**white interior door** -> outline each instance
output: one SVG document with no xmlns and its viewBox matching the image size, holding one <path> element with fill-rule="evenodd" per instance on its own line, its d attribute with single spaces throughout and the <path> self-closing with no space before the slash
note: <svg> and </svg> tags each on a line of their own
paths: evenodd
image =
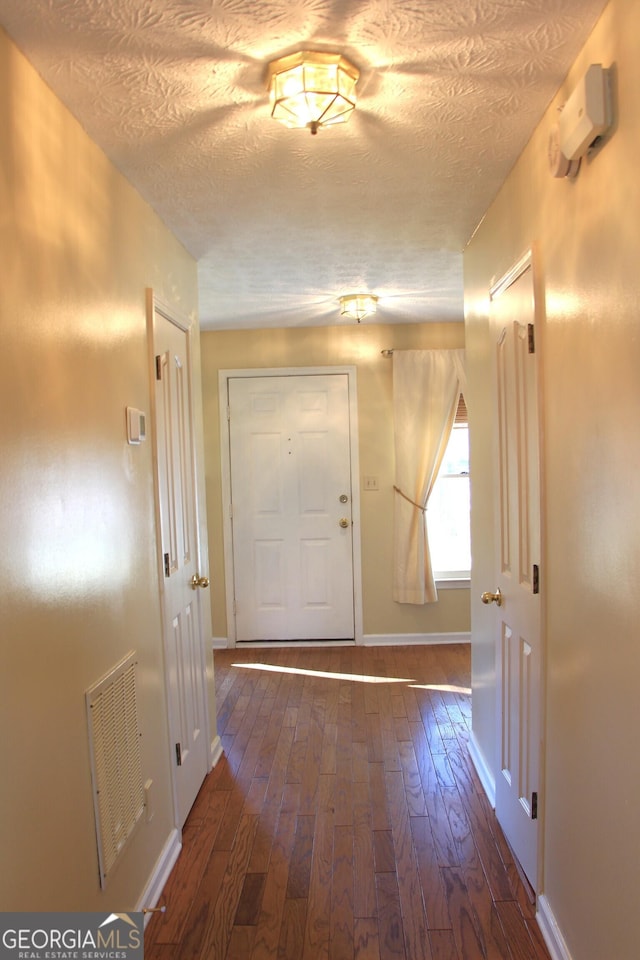
<svg viewBox="0 0 640 960">
<path fill-rule="evenodd" d="M 540 518 L 538 402 L 535 349 L 534 293 L 529 259 L 492 293 L 492 324 L 496 337 L 496 384 L 495 399 L 497 503 L 496 558 L 495 581 L 489 594 L 501 592 L 501 598 L 482 596 L 495 604 L 499 742 L 498 747 L 499 768 L 496 781 L 496 815 L 532 886 L 536 889 L 538 849 L 538 801 L 540 764 L 541 696 Z"/>
<path fill-rule="evenodd" d="M 228 386 L 234 593 L 236 640 L 354 639 L 353 543 L 349 403 L 349 384 L 347 374 L 251 377 L 229 378 Z"/>
<path fill-rule="evenodd" d="M 161 549 L 164 638 L 175 808 L 178 825 L 182 827 L 208 769 L 209 761 L 204 645 L 201 628 L 199 587 L 194 585 L 194 578 L 205 585 L 198 569 L 198 539 L 196 513 L 191 398 L 191 359 L 188 333 L 155 309 L 153 323 L 156 378 L 155 400 L 157 471 Z"/>
</svg>

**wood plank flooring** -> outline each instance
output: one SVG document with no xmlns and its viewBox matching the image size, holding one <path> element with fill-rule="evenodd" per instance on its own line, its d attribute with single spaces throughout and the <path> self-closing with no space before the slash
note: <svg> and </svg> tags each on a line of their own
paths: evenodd
<svg viewBox="0 0 640 960">
<path fill-rule="evenodd" d="M 469 646 L 442 646 L 281 648 L 215 651 L 218 727 L 225 753 L 202 787 L 184 828 L 183 848 L 161 898 L 167 913 L 153 915 L 145 935 L 145 960 L 451 960 L 550 960 L 509 850 L 469 758 L 467 746 L 471 720 Z"/>
</svg>

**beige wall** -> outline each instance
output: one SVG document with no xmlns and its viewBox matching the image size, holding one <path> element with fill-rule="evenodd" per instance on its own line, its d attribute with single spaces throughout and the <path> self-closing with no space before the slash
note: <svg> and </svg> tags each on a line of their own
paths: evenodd
<svg viewBox="0 0 640 960">
<path fill-rule="evenodd" d="M 492 516 L 486 508 L 494 480 L 485 452 L 491 448 L 491 421 L 485 387 L 489 376 L 488 291 L 492 278 L 501 276 L 532 244 L 545 316 L 540 340 L 544 405 L 543 481 L 546 511 L 542 583 L 546 590 L 547 624 L 546 788 L 543 797 L 544 871 L 542 889 L 573 960 L 636 960 L 640 942 L 637 921 L 640 771 L 635 743 L 639 722 L 640 522 L 638 413 L 640 409 L 639 259 L 640 181 L 637 170 L 640 141 L 640 5 L 629 0 L 612 0 L 569 76 L 469 246 L 465 256 L 466 342 L 471 401 L 473 536 L 472 626 L 474 670 L 474 731 L 484 755 L 495 771 L 495 734 L 493 646 L 477 596 L 491 585 Z M 617 122 L 610 141 L 582 166 L 577 181 L 553 180 L 547 170 L 547 137 L 558 108 L 592 61 L 613 69 Z"/>
<path fill-rule="evenodd" d="M 377 475 L 380 489 L 376 492 L 361 492 L 363 595 L 364 635 L 463 632 L 469 630 L 469 590 L 441 590 L 437 604 L 421 606 L 394 603 L 392 599 L 392 523 L 394 468 L 392 415 L 392 361 L 381 356 L 382 348 L 460 347 L 464 345 L 463 323 L 408 324 L 397 326 L 363 323 L 359 325 L 267 330 L 206 332 L 201 333 L 207 489 L 211 570 L 213 576 L 212 609 L 214 636 L 227 637 L 223 557 L 218 390 L 219 369 L 356 365 L 357 369 L 360 477 Z"/>
<path fill-rule="evenodd" d="M 136 904 L 173 829 L 159 609 L 151 443 L 129 448 L 125 438 L 125 406 L 150 410 L 145 293 L 148 287 L 187 316 L 196 316 L 196 264 L 76 123 L 1 31 L 0 129 L 0 248 L 3 252 L 0 312 L 2 334 L 0 516 L 1 567 L 0 670 L 0 719 L 2 766 L 0 797 L 0 903 L 2 910 L 131 910 Z M 143 777 L 152 779 L 155 815 L 150 824 L 143 822 L 104 893 L 99 889 L 84 692 L 132 648 L 138 652 Z"/>
</svg>

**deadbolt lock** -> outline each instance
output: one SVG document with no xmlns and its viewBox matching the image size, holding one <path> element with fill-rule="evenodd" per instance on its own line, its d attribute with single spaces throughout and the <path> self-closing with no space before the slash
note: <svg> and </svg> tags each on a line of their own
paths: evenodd
<svg viewBox="0 0 640 960">
<path fill-rule="evenodd" d="M 339 502 L 343 503 L 347 503 L 348 501 L 348 496 L 345 494 L 341 494 L 339 498 Z"/>
</svg>

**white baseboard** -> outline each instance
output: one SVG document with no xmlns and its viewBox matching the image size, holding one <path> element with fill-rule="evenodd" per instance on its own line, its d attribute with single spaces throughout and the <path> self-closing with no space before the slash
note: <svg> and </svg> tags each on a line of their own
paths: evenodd
<svg viewBox="0 0 640 960">
<path fill-rule="evenodd" d="M 496 790 L 495 777 L 491 770 L 472 730 L 469 739 L 469 753 L 484 790 L 487 797 L 495 810 L 496 796 Z"/>
<path fill-rule="evenodd" d="M 471 637 L 470 632 L 446 632 L 448 633 L 410 634 L 363 634 L 362 645 L 367 646 L 390 645 L 430 645 L 439 644 L 470 643 Z"/>
<path fill-rule="evenodd" d="M 180 832 L 174 828 L 171 832 L 167 840 L 135 909 L 138 912 L 155 907 L 159 899 L 173 867 L 179 855 L 182 845 Z M 152 915 L 148 912 L 145 916 L 145 926 Z"/>
<path fill-rule="evenodd" d="M 569 950 L 545 894 L 537 897 L 537 907 L 536 918 L 552 960 L 572 960 Z"/>
<path fill-rule="evenodd" d="M 211 744 L 210 750 L 211 764 L 211 768 L 215 767 L 223 753 L 223 748 L 220 737 L 217 734 Z"/>
<path fill-rule="evenodd" d="M 362 640 L 355 641 L 357 645 L 369 646 L 424 645 L 470 643 L 471 639 L 471 632 L 445 632 L 447 633 L 375 634 L 363 635 Z M 240 642 L 238 646 L 244 648 L 307 647 L 325 647 L 333 645 L 340 646 L 353 646 L 354 641 L 349 640 L 331 641 L 327 640 L 313 641 L 248 641 Z M 212 650 L 227 649 L 233 646 L 225 637 L 213 637 L 211 641 Z"/>
<path fill-rule="evenodd" d="M 253 641 L 238 641 L 235 647 L 237 649 L 269 649 L 292 648 L 326 648 L 339 646 L 340 647 L 354 647 L 354 640 L 300 640 L 286 641 L 261 641 L 257 640 Z"/>
</svg>

